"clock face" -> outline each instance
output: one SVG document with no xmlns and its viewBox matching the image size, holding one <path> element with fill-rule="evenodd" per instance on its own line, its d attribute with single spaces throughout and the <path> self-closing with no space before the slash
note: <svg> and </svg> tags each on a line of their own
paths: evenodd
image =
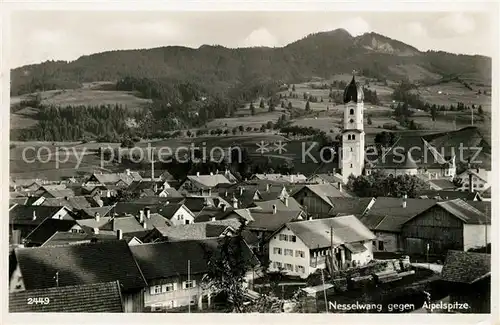
<svg viewBox="0 0 500 325">
<path fill-rule="evenodd" d="M 351 118 L 349 122 L 351 123 L 354 123 L 354 120 L 352 119 Z"/>
</svg>

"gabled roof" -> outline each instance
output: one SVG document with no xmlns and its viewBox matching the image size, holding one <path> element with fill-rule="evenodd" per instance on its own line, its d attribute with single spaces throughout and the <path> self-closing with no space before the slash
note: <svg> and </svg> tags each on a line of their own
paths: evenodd
<svg viewBox="0 0 500 325">
<path fill-rule="evenodd" d="M 418 193 L 420 197 L 424 197 L 431 199 L 442 200 L 463 199 L 461 200 L 471 201 L 475 200 L 479 198 L 478 192 L 461 191 L 441 190 L 425 190 Z"/>
<path fill-rule="evenodd" d="M 77 218 L 86 219 L 90 218 L 94 218 L 97 212 L 100 216 L 101 217 L 105 217 L 112 211 L 113 207 L 114 206 L 104 206 L 102 207 L 90 207 L 75 211 L 74 212 Z"/>
<path fill-rule="evenodd" d="M 37 245 L 41 245 L 57 232 L 68 232 L 76 224 L 76 220 L 61 220 L 48 218 L 38 225 L 31 233 L 27 235 L 26 240 L 29 243 Z"/>
<path fill-rule="evenodd" d="M 135 257 L 145 277 L 148 281 L 158 279 L 187 275 L 188 271 L 188 260 L 190 263 L 190 274 L 203 274 L 207 272 L 208 268 L 207 264 L 210 258 L 210 254 L 217 254 L 219 240 L 224 240 L 217 238 L 201 240 L 191 240 L 146 244 L 131 246 L 130 249 Z M 242 258 L 248 261 L 254 265 L 258 265 L 258 261 L 246 243 L 242 240 Z M 237 245 L 237 237 L 231 239 L 230 245 Z"/>
<path fill-rule="evenodd" d="M 278 211 L 286 210 L 295 211 L 302 211 L 303 207 L 292 197 L 288 197 L 288 198 L 282 200 L 280 199 L 271 200 L 267 201 L 255 201 L 252 205 L 253 207 L 257 207 L 261 209 L 263 211 L 272 211 L 274 205 Z M 286 203 L 287 205 L 284 204 Z"/>
<path fill-rule="evenodd" d="M 405 222 L 436 204 L 437 200 L 427 199 L 414 199 L 410 198 L 406 199 L 406 207 L 403 207 L 403 198 L 381 197 L 377 198 L 372 206 L 360 219 L 369 229 L 373 230 L 393 232 L 399 232 Z"/>
<path fill-rule="evenodd" d="M 124 311 L 121 296 L 120 284 L 118 280 L 112 282 L 56 287 L 10 293 L 9 296 L 9 312 L 13 313 L 24 312 L 83 312 L 96 313 L 100 312 L 113 313 L 119 313 Z M 31 298 L 38 298 L 47 299 L 48 304 L 38 303 L 28 304 L 27 301 Z"/>
<path fill-rule="evenodd" d="M 491 254 L 449 250 L 446 257 L 441 274 L 441 278 L 446 281 L 465 284 L 470 284 L 491 275 Z"/>
<path fill-rule="evenodd" d="M 317 177 L 322 179 L 324 181 L 330 183 L 343 183 L 343 179 L 340 177 L 341 175 L 330 173 L 319 173 L 321 174 L 316 174 L 310 177 L 309 180 L 311 180 Z"/>
<path fill-rule="evenodd" d="M 125 240 L 117 240 L 115 241 L 103 241 L 89 244 L 27 248 L 19 248 L 14 251 L 23 277 L 24 284 L 27 290 L 48 288 L 56 286 L 55 277 L 57 271 L 59 287 L 73 285 L 94 284 L 119 280 L 125 291 L 145 288 L 147 284 Z"/>
<path fill-rule="evenodd" d="M 194 223 L 183 225 L 156 227 L 163 237 L 170 241 L 187 240 L 194 240 L 212 238 L 221 236 L 227 228 L 233 228 L 226 225 L 214 224 L 203 222 L 205 223 Z"/>
<path fill-rule="evenodd" d="M 250 222 L 247 226 L 248 229 L 253 230 L 258 230 L 269 231 L 273 232 L 280 228 L 287 223 L 293 221 L 298 220 L 302 218 L 302 211 L 297 211 L 285 210 L 277 211 L 274 215 L 272 211 L 267 211 L 267 212 L 256 210 L 250 210 L 251 215 L 254 220 Z"/>
<path fill-rule="evenodd" d="M 330 198 L 341 197 L 350 197 L 350 195 L 345 192 L 338 189 L 330 184 L 313 184 L 311 185 L 305 185 L 291 195 L 294 196 L 305 189 L 309 190 L 315 194 L 325 202 L 331 206 L 334 206 Z"/>
<path fill-rule="evenodd" d="M 90 243 L 94 240 L 100 241 L 107 240 L 117 240 L 117 236 L 115 234 L 109 235 L 111 234 L 96 234 L 65 232 L 56 232 L 41 245 L 43 247 L 51 246 L 72 245 L 82 244 L 86 243 Z M 126 235 L 123 236 L 125 239 Z"/>
<path fill-rule="evenodd" d="M 201 211 L 203 209 L 208 206 L 213 207 L 218 207 L 223 204 L 228 207 L 231 206 L 229 202 L 220 197 L 193 196 L 190 196 L 183 199 L 182 201 L 184 204 L 190 211 L 195 212 Z"/>
<path fill-rule="evenodd" d="M 367 210 L 372 202 L 375 202 L 375 198 L 363 198 L 343 197 L 331 198 L 333 205 L 328 214 L 332 216 L 339 215 L 353 215 L 360 216 L 364 214 Z"/>
<path fill-rule="evenodd" d="M 85 196 L 78 196 L 74 197 L 68 197 L 44 198 L 42 203 L 40 204 L 43 206 L 51 206 L 60 207 L 64 206 L 70 209 L 79 209 L 90 208 L 91 206 L 90 202 L 88 200 Z"/>
<path fill-rule="evenodd" d="M 292 231 L 295 235 L 301 239 L 308 248 L 312 249 L 330 247 L 331 243 L 331 236 L 330 231 L 333 227 L 333 244 L 338 245 L 348 243 L 352 243 L 371 240 L 377 237 L 358 219 L 352 215 L 348 216 L 344 216 L 331 218 L 302 221 L 287 223 L 286 227 Z"/>
<path fill-rule="evenodd" d="M 458 218 L 463 222 L 467 224 L 491 224 L 491 220 L 490 217 L 467 202 L 460 199 L 456 199 L 452 200 L 439 202 L 436 204 Z"/>
<path fill-rule="evenodd" d="M 135 216 L 118 217 L 112 218 L 105 224 L 99 227 L 100 230 L 107 230 L 115 232 L 119 229 L 125 234 L 128 233 L 141 232 L 145 230 L 150 230 L 156 227 L 162 227 L 167 226 L 168 220 L 162 216 L 153 212 L 148 219 L 145 215 L 143 224 L 140 223 L 138 218 Z M 144 228 L 144 223 L 146 224 L 146 228 Z"/>
<path fill-rule="evenodd" d="M 54 216 L 58 212 L 62 209 L 66 209 L 68 208 L 60 207 L 34 206 L 17 205 L 9 211 L 9 223 L 12 224 L 38 225 L 39 224 L 46 219 Z M 37 219 L 33 220 L 33 215 L 34 213 Z M 71 219 L 71 217 L 66 217 L 66 219 Z"/>
<path fill-rule="evenodd" d="M 307 181 L 307 177 L 303 174 L 299 174 L 285 175 L 277 173 L 273 174 L 269 174 L 265 173 L 267 174 L 255 174 L 251 177 L 260 180 L 266 180 L 278 182 L 289 183 L 294 183 L 305 182 Z"/>
<path fill-rule="evenodd" d="M 231 183 L 224 175 L 220 174 L 215 174 L 213 175 L 188 175 L 187 178 L 190 181 L 198 187 L 204 189 L 209 189 L 213 188 L 217 185 L 223 183 Z"/>
<path fill-rule="evenodd" d="M 432 187 L 438 190 L 452 190 L 456 188 L 456 187 L 453 182 L 448 179 L 430 179 L 432 180 L 428 180 L 428 181 Z"/>
</svg>

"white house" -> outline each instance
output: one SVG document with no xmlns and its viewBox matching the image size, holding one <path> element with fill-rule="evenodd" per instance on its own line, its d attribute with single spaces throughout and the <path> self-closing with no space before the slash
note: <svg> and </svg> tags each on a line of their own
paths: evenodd
<svg viewBox="0 0 500 325">
<path fill-rule="evenodd" d="M 313 220 L 291 222 L 286 224 L 274 233 L 269 239 L 269 258 L 270 262 L 269 271 L 275 271 L 282 270 L 288 274 L 305 278 L 318 269 L 327 267 L 327 256 L 331 256 L 332 247 L 334 252 L 333 268 L 337 269 L 366 264 L 373 258 L 372 249 L 372 240 L 377 237 L 353 215 Z"/>
<path fill-rule="evenodd" d="M 456 190 L 463 191 L 469 191 L 472 183 L 472 190 L 474 191 L 481 192 L 487 190 L 491 185 L 489 181 L 491 171 L 487 171 L 486 169 L 469 169 L 456 176 L 461 180 L 461 186 Z"/>
<path fill-rule="evenodd" d="M 189 224 L 194 223 L 195 216 L 193 212 L 191 212 L 184 204 L 181 203 L 177 204 L 169 204 L 161 208 L 161 215 L 168 219 L 172 225 L 178 225 Z"/>
</svg>

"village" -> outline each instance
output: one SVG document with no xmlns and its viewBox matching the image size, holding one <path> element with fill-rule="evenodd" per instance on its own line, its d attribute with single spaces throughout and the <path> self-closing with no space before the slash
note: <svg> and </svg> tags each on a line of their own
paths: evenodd
<svg viewBox="0 0 500 325">
<path fill-rule="evenodd" d="M 9 217 L 9 308 L 11 312 L 239 312 L 273 312 L 336 313 L 353 312 L 488 313 L 491 266 L 491 180 L 488 168 L 469 165 L 459 171 L 457 151 L 460 146 L 473 147 L 486 144 L 474 127 L 422 136 L 401 136 L 382 157 L 367 163 L 365 153 L 363 91 L 353 76 L 343 94 L 344 112 L 341 146 L 344 154 L 337 167 L 326 173 L 257 173 L 243 180 L 228 169 L 173 177 L 169 170 L 132 170 L 128 168 L 114 173 L 99 171 L 62 181 L 38 179 L 11 179 Z M 376 175 L 387 177 L 418 177 L 427 187 L 414 194 L 404 193 L 392 196 L 363 196 L 352 189 L 353 177 Z M 404 160 L 396 162 L 397 149 L 402 149 Z M 428 152 L 430 160 L 419 159 Z"/>
</svg>

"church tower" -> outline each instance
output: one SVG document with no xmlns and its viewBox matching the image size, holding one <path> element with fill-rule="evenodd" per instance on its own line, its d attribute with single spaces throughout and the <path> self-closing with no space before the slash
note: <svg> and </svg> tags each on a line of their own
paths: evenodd
<svg viewBox="0 0 500 325">
<path fill-rule="evenodd" d="M 351 81 L 344 90 L 343 98 L 344 106 L 344 116 L 342 136 L 342 156 L 340 160 L 340 166 L 343 180 L 346 184 L 350 175 L 358 176 L 362 174 L 364 166 L 365 154 L 365 135 L 363 125 L 363 101 L 364 97 L 362 88 L 355 80 L 354 72 L 353 77 Z"/>
</svg>

